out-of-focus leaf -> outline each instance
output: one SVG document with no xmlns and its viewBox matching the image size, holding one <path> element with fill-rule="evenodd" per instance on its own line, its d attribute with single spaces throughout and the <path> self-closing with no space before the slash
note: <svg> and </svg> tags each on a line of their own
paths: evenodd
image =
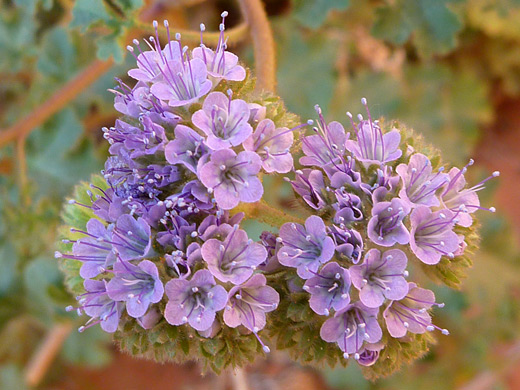
<svg viewBox="0 0 520 390">
<path fill-rule="evenodd" d="M 24 8 L 20 8 L 4 10 L 0 8 L 0 51 L 2 60 L 0 62 L 0 71 L 8 73 L 16 73 L 26 65 L 26 59 L 35 54 L 34 37 L 36 29 L 35 23 L 31 22 L 32 18 L 31 10 Z"/>
<path fill-rule="evenodd" d="M 7 293 L 11 287 L 15 280 L 17 272 L 16 265 L 18 260 L 18 256 L 14 249 L 13 245 L 9 242 L 5 242 L 0 247 L 0 297 Z"/>
<path fill-rule="evenodd" d="M 7 364 L 0 367 L 0 388 L 3 390 L 23 390 L 27 389 L 24 379 L 23 371 L 20 367 L 15 364 Z"/>
<path fill-rule="evenodd" d="M 316 29 L 322 25 L 330 11 L 334 9 L 344 10 L 350 5 L 350 0 L 293 0 L 294 6 L 294 13 L 293 13 L 297 20 L 305 26 L 314 29 Z"/>
<path fill-rule="evenodd" d="M 42 54 L 38 57 L 37 68 L 44 76 L 52 78 L 58 82 L 66 82 L 77 70 L 76 52 L 72 44 L 69 34 L 62 28 L 58 27 L 53 29 L 46 34 L 42 43 Z"/>
<path fill-rule="evenodd" d="M 29 310 L 36 314 L 41 318 L 51 321 L 56 309 L 56 306 L 48 294 L 48 290 L 51 285 L 60 285 L 63 277 L 57 267 L 56 259 L 42 257 L 31 262 L 26 268 L 24 272 L 24 283 L 27 295 L 27 306 Z"/>
<path fill-rule="evenodd" d="M 455 48 L 457 33 L 462 29 L 462 24 L 457 15 L 447 7 L 453 0 L 439 0 L 435 1 L 425 0 L 398 0 L 380 8 L 377 13 L 377 18 L 373 28 L 373 35 L 399 45 L 405 43 L 413 33 L 413 40 L 420 54 L 426 57 L 430 57 L 434 54 L 444 54 Z"/>
<path fill-rule="evenodd" d="M 115 3 L 116 3 L 120 6 L 122 10 L 127 11 L 134 11 L 138 9 L 143 6 L 143 0 L 116 0 Z"/>
<path fill-rule="evenodd" d="M 287 22 L 283 25 L 277 25 L 277 33 L 279 37 L 281 50 L 278 55 L 279 60 L 278 73 L 278 89 L 280 94 L 290 111 L 298 113 L 304 119 L 315 117 L 314 105 L 319 102 L 321 107 L 326 111 L 333 93 L 335 49 L 334 43 L 321 36 L 315 36 L 305 39 Z"/>
<path fill-rule="evenodd" d="M 86 365 L 94 367 L 99 367 L 109 363 L 111 358 L 111 356 L 106 346 L 110 341 L 111 337 L 98 326 L 94 326 L 81 333 L 74 331 L 69 335 L 62 348 L 61 355 L 64 359 L 70 363 L 80 365 Z"/>
<path fill-rule="evenodd" d="M 90 144 L 82 145 L 83 126 L 79 121 L 76 114 L 70 109 L 66 109 L 45 126 L 42 132 L 31 134 L 31 149 L 28 148 L 28 164 L 31 173 L 41 189 L 47 192 L 65 195 L 71 185 L 81 179 L 87 178 L 91 173 L 101 168 L 90 150 Z"/>
<path fill-rule="evenodd" d="M 124 52 L 121 44 L 119 41 L 119 37 L 115 33 L 110 35 L 101 37 L 97 42 L 97 56 L 99 59 L 106 60 L 113 56 L 115 62 L 120 63 L 124 60 Z"/>
<path fill-rule="evenodd" d="M 101 22 L 108 22 L 111 18 L 111 17 L 106 8 L 103 0 L 76 0 L 72 11 L 73 19 L 70 25 L 72 27 L 80 27 L 82 31 L 84 31 L 93 24 Z"/>
</svg>

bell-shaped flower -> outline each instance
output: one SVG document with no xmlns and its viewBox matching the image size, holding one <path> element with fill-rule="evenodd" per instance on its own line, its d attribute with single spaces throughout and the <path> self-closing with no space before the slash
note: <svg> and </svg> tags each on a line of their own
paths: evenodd
<svg viewBox="0 0 520 390">
<path fill-rule="evenodd" d="M 278 260 L 283 265 L 296 268 L 299 276 L 304 279 L 308 279 L 314 276 L 321 264 L 328 262 L 333 257 L 335 249 L 334 241 L 327 235 L 327 231 L 323 220 L 317 216 L 310 216 L 305 222 L 305 226 L 295 223 L 285 223 L 280 229 L 279 237 L 282 239 L 282 246 L 278 254 Z"/>
<path fill-rule="evenodd" d="M 216 285 L 215 280 L 211 273 L 207 270 L 198 270 L 190 280 L 182 279 L 172 279 L 165 285 L 165 290 L 169 300 L 165 309 L 164 316 L 168 323 L 178 326 L 188 323 L 193 328 L 199 331 L 205 331 L 211 328 L 215 320 L 216 312 L 220 311 L 226 306 L 227 298 L 227 293 L 223 286 Z"/>
<path fill-rule="evenodd" d="M 208 149 L 204 142 L 204 138 L 192 129 L 183 125 L 176 125 L 174 132 L 176 137 L 165 146 L 165 159 L 171 164 L 182 164 L 192 172 L 196 173 L 198 163 L 202 156 L 208 153 Z"/>
<path fill-rule="evenodd" d="M 432 319 L 428 311 L 434 305 L 441 307 L 445 305 L 435 303 L 435 296 L 432 291 L 418 287 L 415 283 L 409 283 L 409 290 L 405 297 L 398 301 L 393 301 L 385 310 L 383 314 L 387 329 L 391 336 L 395 338 L 400 338 L 405 336 L 407 332 L 421 334 L 438 328 L 445 335 L 449 334 L 448 330 L 440 328 L 432 324 Z"/>
<path fill-rule="evenodd" d="M 438 263 L 443 255 L 452 258 L 459 247 L 459 239 L 453 228 L 460 213 L 454 213 L 449 210 L 441 210 L 433 212 L 429 207 L 423 206 L 418 206 L 412 213 L 410 217 L 411 228 L 410 237 L 410 247 L 412 251 L 423 263 L 431 265 Z"/>
<path fill-rule="evenodd" d="M 360 302 L 349 305 L 341 311 L 337 312 L 333 318 L 329 318 L 322 326 L 320 330 L 320 335 L 323 340 L 331 343 L 335 342 L 344 353 L 344 358 L 349 358 L 352 354 L 357 361 L 358 360 L 365 344 L 371 344 L 376 343 L 382 339 L 382 330 L 377 320 L 378 308 L 369 308 L 365 306 Z"/>
<path fill-rule="evenodd" d="M 407 257 L 400 249 L 392 249 L 387 251 L 382 254 L 378 249 L 372 249 L 367 252 L 363 263 L 358 265 L 353 266 L 349 269 L 353 285 L 359 290 L 359 297 L 361 302 L 367 307 L 376 308 L 382 305 L 386 299 L 391 300 L 398 300 L 403 298 L 408 291 L 408 284 L 405 278 L 407 262 Z"/>
<path fill-rule="evenodd" d="M 264 119 L 259 123 L 251 136 L 244 141 L 243 145 L 245 150 L 256 152 L 262 158 L 262 166 L 265 171 L 269 173 L 275 172 L 282 173 L 288 173 L 293 167 L 293 159 L 290 150 L 293 143 L 294 137 L 293 133 L 294 129 L 289 129 L 285 127 L 277 128 L 271 119 Z"/>
<path fill-rule="evenodd" d="M 410 235 L 403 223 L 405 216 L 409 214 L 410 208 L 406 203 L 398 198 L 395 198 L 388 202 L 380 202 L 373 205 L 372 212 L 372 218 L 368 221 L 367 234 L 371 241 L 378 245 L 388 247 L 392 246 L 396 243 L 403 245 L 408 243 L 410 239 Z"/>
<path fill-rule="evenodd" d="M 159 276 L 157 266 L 152 262 L 148 260 L 143 260 L 137 266 L 125 261 L 117 261 L 114 266 L 114 277 L 107 283 L 107 292 L 110 298 L 116 301 L 126 302 L 126 309 L 128 314 L 134 318 L 139 318 L 145 315 L 151 303 L 158 303 L 162 299 L 164 292 L 164 288 Z"/>
<path fill-rule="evenodd" d="M 202 246 L 201 251 L 202 257 L 208 265 L 209 272 L 219 280 L 223 282 L 229 282 L 238 285 L 246 281 L 253 273 L 256 268 L 266 260 L 267 256 L 267 251 L 261 244 L 254 242 L 248 238 L 247 233 L 243 230 L 238 229 L 238 225 L 235 225 L 232 231 L 227 238 L 223 241 L 216 239 L 208 239 Z"/>
<path fill-rule="evenodd" d="M 439 206 L 440 203 L 437 194 L 441 188 L 449 181 L 448 175 L 442 173 L 442 168 L 436 173 L 432 175 L 432 168 L 430 160 L 423 154 L 417 153 L 412 155 L 408 164 L 400 164 L 395 170 L 402 180 L 403 186 L 399 193 L 400 198 L 408 202 L 411 207 L 422 205 L 433 207 Z"/>
<path fill-rule="evenodd" d="M 247 139 L 252 134 L 252 128 L 248 121 L 250 115 L 249 106 L 244 100 L 238 99 L 232 99 L 232 95 L 227 96 L 221 92 L 212 92 L 205 99 L 201 110 L 195 112 L 192 116 L 192 120 L 193 124 L 207 135 L 206 143 L 208 147 L 214 150 L 226 149 L 235 146 L 239 145 Z"/>
<path fill-rule="evenodd" d="M 350 297 L 349 292 L 351 283 L 351 279 L 348 270 L 340 266 L 334 262 L 330 262 L 325 265 L 315 276 L 307 280 L 303 289 L 311 294 L 309 305 L 314 312 L 320 315 L 328 316 L 332 310 L 337 312 L 345 308 L 350 302 Z"/>
<path fill-rule="evenodd" d="M 223 149 L 212 153 L 210 161 L 202 166 L 199 171 L 199 177 L 201 181 L 214 195 L 217 205 L 223 209 L 228 210 L 233 208 L 241 202 L 253 203 L 261 199 L 263 192 L 263 187 L 261 181 L 257 176 L 261 166 L 261 159 L 256 153 L 247 151 L 240 152 L 238 155 L 231 149 Z"/>
</svg>

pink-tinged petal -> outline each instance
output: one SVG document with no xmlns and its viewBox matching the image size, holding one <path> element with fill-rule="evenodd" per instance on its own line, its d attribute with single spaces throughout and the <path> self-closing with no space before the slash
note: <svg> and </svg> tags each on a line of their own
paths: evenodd
<svg viewBox="0 0 520 390">
<path fill-rule="evenodd" d="M 249 184 L 247 187 L 243 187 L 240 191 L 240 200 L 244 202 L 251 203 L 259 201 L 262 197 L 263 193 L 263 189 L 262 182 L 256 177 L 254 177 L 249 180 Z"/>
<path fill-rule="evenodd" d="M 379 307 L 383 304 L 384 300 L 384 296 L 382 290 L 378 287 L 370 284 L 366 284 L 360 291 L 359 295 L 361 302 L 365 305 L 370 308 L 375 308 Z"/>
<path fill-rule="evenodd" d="M 156 98 L 164 100 L 169 100 L 175 97 L 176 96 L 172 91 L 172 87 L 169 85 L 163 82 L 157 82 L 152 85 L 150 89 L 151 92 Z"/>
<path fill-rule="evenodd" d="M 316 216 L 312 216 L 308 217 L 305 222 L 305 228 L 308 233 L 316 237 L 322 237 L 326 234 L 326 230 L 325 225 L 323 221 L 320 217 Z"/>
</svg>

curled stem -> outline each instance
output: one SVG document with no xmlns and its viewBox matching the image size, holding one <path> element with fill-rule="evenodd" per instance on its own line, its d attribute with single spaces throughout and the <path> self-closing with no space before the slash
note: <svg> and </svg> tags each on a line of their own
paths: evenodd
<svg viewBox="0 0 520 390">
<path fill-rule="evenodd" d="M 273 35 L 264 7 L 261 0 L 238 0 L 241 10 L 246 21 L 250 28 L 251 35 L 253 40 L 257 81 L 256 88 L 259 90 L 266 90 L 271 92 L 275 92 L 276 86 L 276 68 L 275 47 Z"/>
<path fill-rule="evenodd" d="M 233 213 L 244 212 L 247 219 L 253 219 L 267 224 L 271 226 L 280 228 L 284 223 L 293 222 L 303 224 L 305 221 L 298 217 L 286 213 L 276 208 L 270 206 L 264 201 L 262 200 L 255 203 L 242 203 L 233 209 Z"/>
</svg>

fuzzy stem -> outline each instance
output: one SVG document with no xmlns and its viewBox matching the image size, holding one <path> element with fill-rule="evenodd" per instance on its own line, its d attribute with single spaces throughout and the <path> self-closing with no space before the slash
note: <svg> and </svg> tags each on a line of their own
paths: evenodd
<svg viewBox="0 0 520 390">
<path fill-rule="evenodd" d="M 267 224 L 271 226 L 280 228 L 284 223 L 293 222 L 303 224 L 305 221 L 298 217 L 286 213 L 276 208 L 270 206 L 264 201 L 262 200 L 255 203 L 242 203 L 233 209 L 233 213 L 244 212 L 247 219 L 253 219 Z"/>
<path fill-rule="evenodd" d="M 257 82 L 256 86 L 257 90 L 263 90 L 275 92 L 276 86 L 276 68 L 275 47 L 273 35 L 264 7 L 261 0 L 238 0 L 244 17 L 249 26 L 253 40 L 256 71 Z"/>
</svg>

